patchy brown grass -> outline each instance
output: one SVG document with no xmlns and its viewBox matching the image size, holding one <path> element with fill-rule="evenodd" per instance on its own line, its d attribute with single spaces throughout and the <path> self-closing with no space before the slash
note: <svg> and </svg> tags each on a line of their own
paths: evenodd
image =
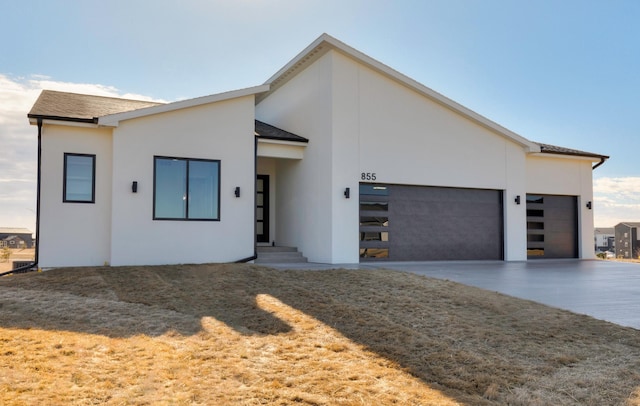
<svg viewBox="0 0 640 406">
<path fill-rule="evenodd" d="M 249 265 L 192 265 L 165 267 L 77 268 L 0 278 L 0 405 L 64 404 L 215 404 L 388 405 L 507 404 L 516 405 L 640 405 L 640 331 L 451 282 L 391 271 L 343 270 L 321 271 L 280 271 Z"/>
</svg>

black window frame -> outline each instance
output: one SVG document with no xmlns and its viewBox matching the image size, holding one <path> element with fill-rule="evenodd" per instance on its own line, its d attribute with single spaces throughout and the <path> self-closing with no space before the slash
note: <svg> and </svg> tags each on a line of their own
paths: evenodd
<svg viewBox="0 0 640 406">
<path fill-rule="evenodd" d="M 189 158 L 165 156 L 153 156 L 153 198 L 152 219 L 159 221 L 221 221 L 221 160 L 217 159 Z M 157 172 L 157 165 L 158 159 L 177 160 L 186 162 L 186 189 L 185 216 L 183 217 L 170 218 L 166 217 L 156 217 L 156 190 L 157 184 L 156 180 Z M 218 174 L 217 179 L 217 214 L 216 218 L 189 218 L 189 162 L 210 162 L 217 163 Z"/>
<path fill-rule="evenodd" d="M 65 151 L 63 162 L 63 203 L 80 203 L 95 204 L 96 172 L 96 154 L 76 153 L 66 153 Z M 83 200 L 67 199 L 67 157 L 70 156 L 85 157 L 92 158 L 91 200 Z"/>
</svg>

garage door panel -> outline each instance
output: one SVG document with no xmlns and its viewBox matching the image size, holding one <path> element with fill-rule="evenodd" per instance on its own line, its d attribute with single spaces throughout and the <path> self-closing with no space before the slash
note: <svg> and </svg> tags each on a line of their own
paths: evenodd
<svg viewBox="0 0 640 406">
<path fill-rule="evenodd" d="M 528 258 L 578 258 L 577 203 L 577 196 L 539 195 L 527 195 L 527 224 Z"/>
<path fill-rule="evenodd" d="M 452 260 L 475 259 L 503 259 L 503 221 L 502 192 L 494 190 L 465 189 L 388 185 L 388 211 L 389 217 L 388 234 L 389 260 Z M 368 196 L 361 196 L 361 201 L 366 201 Z"/>
</svg>

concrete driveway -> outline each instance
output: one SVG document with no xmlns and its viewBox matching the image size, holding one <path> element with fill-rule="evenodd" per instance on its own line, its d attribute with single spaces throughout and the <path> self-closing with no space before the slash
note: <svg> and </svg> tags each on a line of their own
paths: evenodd
<svg viewBox="0 0 640 406">
<path fill-rule="evenodd" d="M 343 267 L 350 269 L 379 269 L 384 268 L 404 271 L 441 279 L 445 279 L 537 302 L 630 327 L 640 329 L 640 264 L 594 260 L 534 260 L 525 262 L 482 261 L 408 262 L 362 263 L 358 265 L 294 264 L 281 264 L 273 267 L 280 268 L 317 270 Z"/>
<path fill-rule="evenodd" d="M 360 268 L 385 268 L 411 272 L 422 275 L 449 280 L 533 301 L 587 315 L 621 325 L 640 329 L 640 264 L 610 261 L 590 260 L 535 260 L 524 262 L 417 262 L 377 264 L 361 264 Z"/>
</svg>

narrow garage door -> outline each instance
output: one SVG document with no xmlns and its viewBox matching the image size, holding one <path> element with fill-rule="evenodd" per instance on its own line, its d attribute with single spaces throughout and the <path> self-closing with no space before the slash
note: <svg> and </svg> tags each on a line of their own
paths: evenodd
<svg viewBox="0 0 640 406">
<path fill-rule="evenodd" d="M 378 259 L 400 260 L 503 260 L 503 221 L 502 192 L 497 190 L 470 189 L 370 184 L 360 184 L 360 256 L 362 261 Z"/>
<path fill-rule="evenodd" d="M 578 258 L 577 196 L 539 195 L 528 194 L 527 199 L 527 253 L 529 259 L 544 258 Z"/>
</svg>

